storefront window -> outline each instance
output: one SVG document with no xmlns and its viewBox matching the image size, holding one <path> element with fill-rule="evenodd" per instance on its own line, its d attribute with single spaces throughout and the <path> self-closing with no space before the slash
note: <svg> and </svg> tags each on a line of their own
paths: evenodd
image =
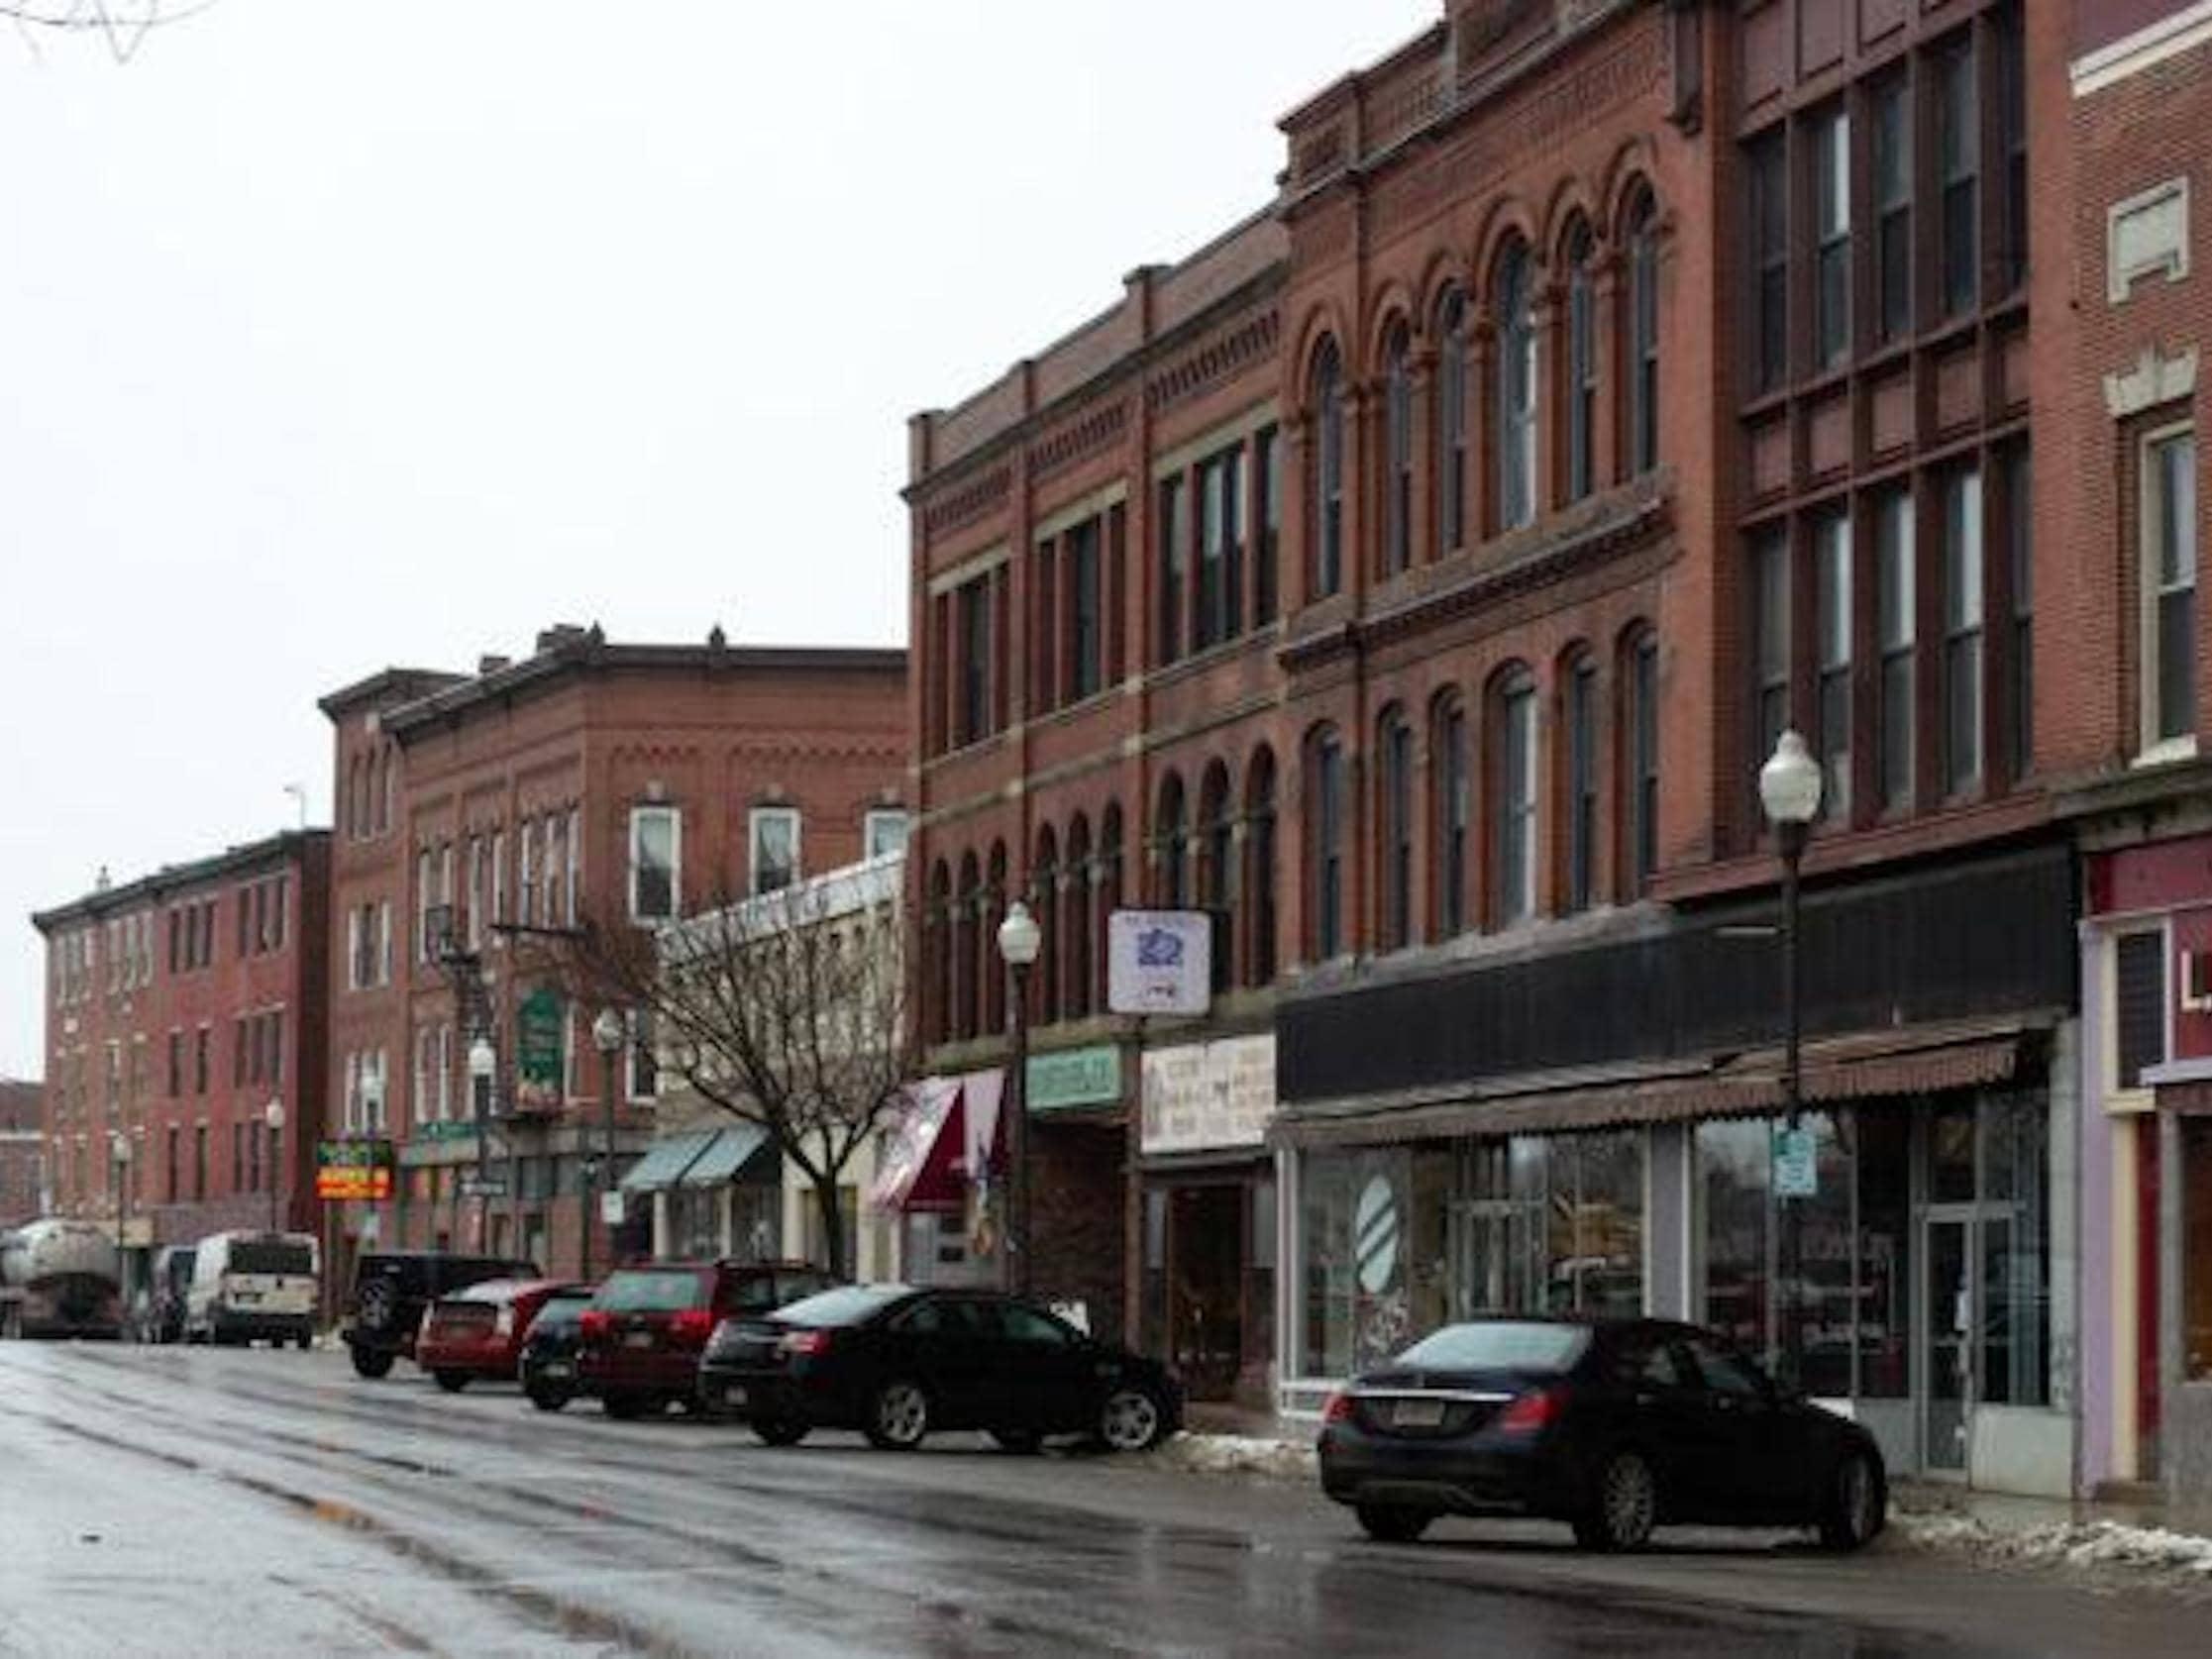
<svg viewBox="0 0 2212 1659">
<path fill-rule="evenodd" d="M 1995 1097 L 1983 1102 L 1983 1173 L 1981 1352 L 1981 1401 L 1992 1404 L 2044 1404 L 2049 1391 L 2048 1345 L 2049 1270 L 2047 1236 L 2048 1114 L 2039 1096 Z"/>
<path fill-rule="evenodd" d="M 1911 1130 L 1914 1119 L 1908 1110 L 1879 1108 L 1853 1112 L 1857 1195 L 1858 1354 L 1857 1394 L 1862 1398 L 1903 1399 L 1910 1395 L 1912 1286 L 1911 1209 Z"/>
<path fill-rule="evenodd" d="M 1817 1398 L 1847 1398 L 1851 1391 L 1853 1279 L 1851 1158 L 1839 1141 L 1834 1118 L 1826 1112 L 1807 1112 L 1800 1121 L 1816 1138 L 1818 1189 L 1812 1196 L 1780 1198 L 1772 1193 L 1772 1137 L 1781 1120 L 1768 1118 L 1705 1123 L 1697 1130 L 1707 1323 L 1777 1370 L 1794 1322 L 1799 1386 Z M 1798 1271 L 1785 1281 L 1779 1270 L 1785 1225 L 1797 1227 Z"/>
<path fill-rule="evenodd" d="M 1410 1155 L 1396 1150 L 1314 1156 L 1306 1161 L 1301 1201 L 1304 1260 L 1302 1360 L 1305 1375 L 1342 1377 L 1372 1366 L 1402 1348 L 1412 1335 L 1407 1280 L 1407 1215 L 1411 1169 Z"/>
<path fill-rule="evenodd" d="M 1633 1316 L 1642 1310 L 1642 1227 L 1643 1140 L 1640 1130 L 1477 1142 L 1465 1150 L 1462 1171 L 1464 1197 L 1456 1205 L 1455 1271 L 1450 1277 L 1452 1311 L 1461 1317 L 1493 1312 L 1583 1312 Z"/>
<path fill-rule="evenodd" d="M 1764 1353 L 1768 1344 L 1770 1124 L 1763 1118 L 1705 1123 L 1696 1132 L 1703 1220 L 1705 1323 L 1748 1353 Z"/>
<path fill-rule="evenodd" d="M 2191 1381 L 2212 1380 L 2212 1117 L 2191 1115 L 2179 1119 L 2182 1218 L 2183 1373 Z"/>
</svg>

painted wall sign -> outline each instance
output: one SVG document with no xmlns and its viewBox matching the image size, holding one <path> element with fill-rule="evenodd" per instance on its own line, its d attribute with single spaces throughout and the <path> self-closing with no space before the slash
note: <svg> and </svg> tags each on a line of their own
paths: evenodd
<svg viewBox="0 0 2212 1659">
<path fill-rule="evenodd" d="M 1275 1039 L 1272 1033 L 1148 1051 L 1143 1055 L 1141 1149 L 1147 1155 L 1260 1146 L 1275 1109 Z"/>
<path fill-rule="evenodd" d="M 1027 1103 L 1031 1112 L 1117 1103 L 1122 1093 L 1119 1045 L 1106 1044 L 1030 1056 L 1026 1074 Z"/>
</svg>

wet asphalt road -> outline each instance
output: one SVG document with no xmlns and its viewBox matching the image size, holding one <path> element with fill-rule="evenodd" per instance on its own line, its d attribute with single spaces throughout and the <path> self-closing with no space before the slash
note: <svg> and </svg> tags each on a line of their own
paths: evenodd
<svg viewBox="0 0 2212 1659">
<path fill-rule="evenodd" d="M 1960 1565 L 1899 1546 L 1837 1561 L 1786 1538 L 1707 1535 L 1627 1560 L 1579 1556 L 1557 1528 L 1447 1524 L 1411 1549 L 1374 1545 L 1304 1486 L 1185 1474 L 1144 1459 L 1004 1456 L 964 1435 L 901 1458 L 835 1434 L 776 1452 L 738 1428 L 683 1420 L 615 1425 L 585 1405 L 544 1417 L 507 1389 L 443 1397 L 405 1366 L 381 1384 L 355 1380 L 342 1355 L 0 1344 L 0 1656 L 288 1654 L 1001 1655 L 1181 1654 L 1801 1655 L 1803 1659 L 1930 1659 L 2002 1654 L 2204 1654 L 2211 1606 L 2136 1589 L 2117 1594 Z"/>
</svg>

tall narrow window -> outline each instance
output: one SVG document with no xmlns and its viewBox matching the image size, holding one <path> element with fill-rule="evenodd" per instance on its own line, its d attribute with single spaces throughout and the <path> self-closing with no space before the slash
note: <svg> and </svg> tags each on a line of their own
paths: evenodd
<svg viewBox="0 0 2212 1659">
<path fill-rule="evenodd" d="M 1786 156 L 1783 133 L 1777 129 L 1750 146 L 1747 156 L 1750 191 L 1749 211 L 1755 287 L 1751 347 L 1752 390 L 1762 392 L 1782 385 L 1788 373 L 1788 202 Z"/>
<path fill-rule="evenodd" d="M 1869 96 L 1872 118 L 1872 187 L 1876 220 L 1873 281 L 1874 332 L 1885 343 L 1909 335 L 1913 326 L 1913 182 L 1910 84 L 1902 70 L 1876 85 Z"/>
<path fill-rule="evenodd" d="M 1532 311 L 1534 287 L 1527 246 L 1517 242 L 1510 246 L 1499 261 L 1496 290 L 1499 336 L 1497 382 L 1498 398 L 1497 478 L 1498 522 L 1500 531 L 1523 527 L 1533 520 L 1536 498 L 1537 343 Z"/>
<path fill-rule="evenodd" d="M 2030 246 L 2027 120 L 2022 13 L 2001 14 L 1990 37 L 1995 54 L 1993 72 L 1998 108 L 2004 217 L 2004 270 L 2007 292 L 2020 288 L 2028 276 Z"/>
<path fill-rule="evenodd" d="M 536 909 L 538 888 L 537 876 L 537 825 L 535 820 L 526 817 L 518 824 L 518 851 L 517 891 L 521 922 L 526 926 L 533 925 L 539 920 Z"/>
<path fill-rule="evenodd" d="M 1954 316 L 1973 307 L 1978 295 L 1979 138 L 1974 58 L 1970 39 L 1964 37 L 1938 60 L 1936 70 L 1937 108 L 1936 116 L 1941 194 L 1941 272 L 1944 315 Z"/>
<path fill-rule="evenodd" d="M 432 851 L 426 847 L 418 852 L 416 871 L 417 960 L 426 963 L 432 960 L 433 949 L 432 930 L 432 912 L 435 904 L 434 864 Z"/>
<path fill-rule="evenodd" d="M 2002 462 L 2007 559 L 2010 581 L 2010 632 L 2008 662 L 2008 706 L 2010 722 L 2010 774 L 2016 780 L 2034 771 L 2034 593 L 2032 500 L 2029 451 L 2023 443 L 2006 452 Z"/>
<path fill-rule="evenodd" d="M 1079 812 L 1069 829 L 1061 895 L 1063 971 L 1062 976 L 1063 1004 L 1068 1018 L 1085 1018 L 1092 1012 L 1093 954 L 1091 934 L 1092 890 L 1092 852 L 1088 820 Z"/>
<path fill-rule="evenodd" d="M 1776 527 L 1761 534 L 1754 552 L 1755 635 L 1756 756 L 1760 759 L 1772 754 L 1779 737 L 1790 726 L 1791 635 L 1790 545 L 1787 527 Z"/>
<path fill-rule="evenodd" d="M 1191 901 L 1189 875 L 1189 826 L 1185 792 L 1179 777 L 1171 772 L 1163 784 L 1155 833 L 1155 849 L 1159 862 L 1159 894 L 1163 908 L 1184 909 Z"/>
<path fill-rule="evenodd" d="M 799 879 L 801 822 L 799 810 L 788 807 L 755 808 L 750 814 L 750 891 L 755 895 L 781 890 L 793 884 Z"/>
<path fill-rule="evenodd" d="M 1630 814 L 1626 853 L 1630 869 L 1632 892 L 1642 893 L 1658 867 L 1659 714 L 1657 635 L 1646 626 L 1633 637 L 1627 656 L 1627 778 L 1624 791 Z"/>
<path fill-rule="evenodd" d="M 2198 551 L 2194 432 L 2184 429 L 2156 434 L 2144 445 L 2141 518 L 2145 587 L 2143 622 L 2144 747 L 2185 738 L 2195 733 L 2196 577 Z"/>
<path fill-rule="evenodd" d="M 1944 621 L 1945 777 L 1947 792 L 1956 792 L 1978 782 L 1982 773 L 1983 692 L 1983 565 L 1982 502 L 1979 470 L 1968 467 L 1948 476 L 1944 492 Z"/>
<path fill-rule="evenodd" d="M 1314 478 L 1316 485 L 1315 509 L 1309 534 L 1313 545 L 1312 570 L 1313 596 L 1317 599 L 1337 593 L 1341 584 L 1345 441 L 1340 360 L 1333 341 L 1322 344 L 1315 367 L 1316 415 Z"/>
<path fill-rule="evenodd" d="M 956 745 L 972 744 L 991 734 L 992 622 L 990 580 L 982 576 L 961 586 L 957 595 L 959 642 L 959 697 Z"/>
<path fill-rule="evenodd" d="M 1658 465 L 1659 439 L 1659 312 L 1656 203 L 1648 190 L 1639 191 L 1629 215 L 1628 262 L 1629 266 L 1629 397 L 1628 450 L 1631 470 L 1641 473 Z"/>
<path fill-rule="evenodd" d="M 1537 800 L 1536 701 L 1533 680 L 1526 670 L 1514 670 L 1500 682 L 1495 719 L 1497 734 L 1496 844 L 1494 908 L 1499 926 L 1510 926 L 1532 917 L 1535 911 Z"/>
<path fill-rule="evenodd" d="M 1593 242 L 1587 227 L 1578 223 L 1569 237 L 1567 248 L 1567 338 L 1565 394 L 1563 402 L 1567 471 L 1566 496 L 1571 503 L 1588 495 L 1595 486 L 1595 428 L 1597 397 L 1596 288 L 1592 271 Z"/>
<path fill-rule="evenodd" d="M 1850 133 L 1847 113 L 1839 107 L 1814 121 L 1811 127 L 1814 170 L 1815 265 L 1816 330 L 1821 363 L 1831 367 L 1848 359 L 1850 344 Z"/>
<path fill-rule="evenodd" d="M 669 806 L 636 807 L 630 815 L 629 901 L 631 919 L 643 923 L 673 919 L 678 913 L 680 899 L 681 818 L 679 811 Z"/>
<path fill-rule="evenodd" d="M 1565 906 L 1572 912 L 1588 908 L 1595 898 L 1598 820 L 1598 676 L 1595 663 L 1586 652 L 1574 659 L 1566 680 L 1566 738 L 1564 805 L 1567 815 Z"/>
<path fill-rule="evenodd" d="M 1916 681 L 1917 588 L 1913 498 L 1908 490 L 1897 489 L 1883 496 L 1876 510 L 1878 643 L 1880 652 L 1879 708 L 1881 803 L 1886 811 L 1910 806 L 1915 791 L 1917 701 Z"/>
<path fill-rule="evenodd" d="M 1184 477 L 1177 475 L 1161 479 L 1157 485 L 1156 639 L 1155 662 L 1163 665 L 1175 662 L 1183 651 L 1183 603 L 1189 581 L 1189 528 L 1187 520 Z"/>
<path fill-rule="evenodd" d="M 1201 511 L 1199 646 L 1210 646 L 1229 639 L 1239 631 L 1240 591 L 1242 575 L 1241 537 L 1243 450 L 1238 444 L 1207 460 L 1200 468 Z"/>
<path fill-rule="evenodd" d="M 1436 869 L 1435 932 L 1437 939 L 1449 939 L 1467 930 L 1468 840 L 1471 818 L 1471 772 L 1465 709 L 1455 694 L 1439 703 L 1434 719 L 1431 746 L 1431 770 L 1436 825 Z"/>
<path fill-rule="evenodd" d="M 1822 812 L 1829 817 L 1847 823 L 1850 814 L 1852 637 L 1852 525 L 1848 513 L 1840 511 L 1819 519 L 1814 530 L 1818 576 L 1816 629 L 1818 681 L 1818 735 L 1824 778 Z"/>
<path fill-rule="evenodd" d="M 1333 730 L 1324 730 L 1312 740 L 1308 754 L 1311 838 L 1312 920 L 1310 924 L 1315 960 L 1324 962 L 1338 955 L 1345 947 L 1342 924 L 1342 846 L 1344 827 L 1343 767 L 1340 743 Z"/>
<path fill-rule="evenodd" d="M 1403 948 L 1413 943 L 1413 841 L 1414 764 L 1412 727 L 1400 710 L 1386 714 L 1379 731 L 1380 776 L 1378 792 L 1381 946 L 1386 950 Z"/>
<path fill-rule="evenodd" d="M 1281 484 L 1281 444 L 1277 429 L 1271 426 L 1258 431 L 1254 439 L 1254 487 L 1258 496 L 1255 518 L 1253 604 L 1255 626 L 1272 622 L 1277 614 L 1282 491 Z"/>
<path fill-rule="evenodd" d="M 1277 946 L 1277 837 L 1275 772 L 1272 754 L 1263 748 L 1253 759 L 1247 776 L 1246 794 L 1248 881 L 1251 938 L 1246 963 L 1246 984 L 1256 986 L 1268 985 L 1275 977 Z"/>
<path fill-rule="evenodd" d="M 1465 298 L 1456 287 L 1444 294 L 1437 311 L 1438 358 L 1434 385 L 1435 427 L 1437 446 L 1435 480 L 1437 542 L 1436 555 L 1458 551 L 1465 541 L 1465 482 L 1467 436 L 1467 323 Z"/>
<path fill-rule="evenodd" d="M 1202 788 L 1199 820 L 1200 903 L 1213 918 L 1215 947 L 1211 959 L 1212 989 L 1218 994 L 1238 983 L 1235 976 L 1237 888 L 1235 822 L 1227 772 L 1218 761 L 1208 768 Z"/>
<path fill-rule="evenodd" d="M 1385 577 L 1404 572 L 1411 565 L 1413 503 L 1413 464 L 1412 445 L 1413 405 L 1409 332 L 1402 323 L 1392 330 L 1386 348 L 1384 414 L 1385 480 L 1381 568 Z"/>
<path fill-rule="evenodd" d="M 468 911 L 467 938 L 470 951 L 480 950 L 484 934 L 485 914 L 485 845 L 481 835 L 471 835 L 467 845 L 467 905 Z M 358 963 L 359 948 L 357 944 L 351 954 Z M 358 917 L 351 917 L 358 926 Z"/>
<path fill-rule="evenodd" d="M 1048 1024 L 1066 1016 L 1061 1000 L 1059 918 L 1057 902 L 1061 877 L 1056 838 L 1049 825 L 1040 833 L 1030 871 L 1030 893 L 1028 902 L 1040 933 L 1040 948 L 1034 964 L 1027 1017 L 1039 1024 Z"/>
<path fill-rule="evenodd" d="M 1101 521 L 1093 518 L 1072 528 L 1065 539 L 1070 639 L 1069 693 L 1072 700 L 1080 701 L 1098 693 L 1103 688 L 1104 641 L 1102 597 Z"/>
</svg>

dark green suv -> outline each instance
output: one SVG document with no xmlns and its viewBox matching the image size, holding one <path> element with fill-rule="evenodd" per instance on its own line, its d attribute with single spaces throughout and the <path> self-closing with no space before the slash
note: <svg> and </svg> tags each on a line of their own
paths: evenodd
<svg viewBox="0 0 2212 1659">
<path fill-rule="evenodd" d="M 341 1334 L 351 1353 L 354 1368 L 364 1379 L 383 1378 L 399 1357 L 412 1357 L 423 1312 L 439 1296 L 492 1279 L 537 1279 L 542 1277 L 536 1265 L 525 1261 L 431 1251 L 367 1252 L 359 1258 Z"/>
</svg>

